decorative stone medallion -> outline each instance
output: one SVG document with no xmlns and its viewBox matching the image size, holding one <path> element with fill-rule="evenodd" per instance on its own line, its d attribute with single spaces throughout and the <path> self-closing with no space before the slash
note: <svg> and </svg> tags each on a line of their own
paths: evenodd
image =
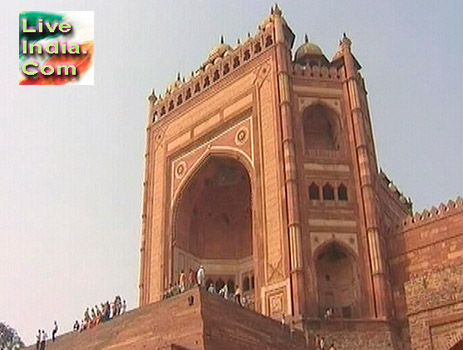
<svg viewBox="0 0 463 350">
<path fill-rule="evenodd" d="M 247 141 L 249 136 L 249 132 L 247 127 L 243 127 L 239 128 L 235 135 L 235 143 L 238 145 L 243 145 Z"/>
<path fill-rule="evenodd" d="M 175 177 L 179 179 L 180 178 L 181 178 L 185 175 L 187 168 L 187 166 L 185 162 L 184 161 L 180 161 L 175 168 Z"/>
</svg>

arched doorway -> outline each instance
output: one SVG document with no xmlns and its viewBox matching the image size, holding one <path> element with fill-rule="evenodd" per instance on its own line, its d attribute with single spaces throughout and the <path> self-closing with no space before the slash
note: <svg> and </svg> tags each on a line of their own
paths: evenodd
<svg viewBox="0 0 463 350">
<path fill-rule="evenodd" d="M 319 313 L 320 317 L 331 318 L 353 318 L 358 317 L 359 283 L 357 264 L 354 258 L 347 249 L 337 242 L 331 242 L 321 249 L 316 258 L 316 264 L 319 306 Z"/>
<path fill-rule="evenodd" d="M 210 156 L 188 181 L 181 192 L 173 218 L 174 238 L 173 243 L 174 267 L 173 275 L 177 276 L 182 269 L 186 272 L 197 269 L 200 264 L 204 266 L 209 283 L 214 283 L 217 290 L 226 283 L 230 291 L 234 290 L 237 284 L 243 292 L 243 282 L 245 278 L 254 277 L 252 234 L 252 217 L 251 184 L 248 171 L 240 162 L 232 158 L 221 156 Z M 249 298 L 251 305 L 254 300 L 254 289 L 246 288 L 244 295 Z"/>
</svg>

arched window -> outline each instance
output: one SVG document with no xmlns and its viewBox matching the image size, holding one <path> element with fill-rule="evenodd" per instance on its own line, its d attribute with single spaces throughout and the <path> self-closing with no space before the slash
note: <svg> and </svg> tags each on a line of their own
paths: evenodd
<svg viewBox="0 0 463 350">
<path fill-rule="evenodd" d="M 343 184 L 341 184 L 338 188 L 338 200 L 343 201 L 347 201 L 348 199 L 347 189 L 345 185 Z"/>
<path fill-rule="evenodd" d="M 243 280 L 243 292 L 249 291 L 250 289 L 250 282 L 249 277 L 245 277 Z"/>
<path fill-rule="evenodd" d="M 333 121 L 337 118 L 335 114 L 325 106 L 318 104 L 319 105 L 310 106 L 305 112 L 303 116 L 303 127 L 305 148 L 306 152 L 311 149 L 336 149 L 336 129 Z"/>
<path fill-rule="evenodd" d="M 323 186 L 323 199 L 326 200 L 334 200 L 334 190 L 332 186 L 328 183 Z"/>
<path fill-rule="evenodd" d="M 309 199 L 312 200 L 319 200 L 320 198 L 319 186 L 317 184 L 313 183 L 309 186 Z"/>
</svg>

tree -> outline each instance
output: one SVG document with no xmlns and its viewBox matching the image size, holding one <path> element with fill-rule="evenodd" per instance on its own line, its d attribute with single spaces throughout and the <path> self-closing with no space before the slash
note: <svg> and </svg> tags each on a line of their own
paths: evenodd
<svg viewBox="0 0 463 350">
<path fill-rule="evenodd" d="M 24 347 L 25 345 L 18 334 L 16 330 L 1 322 L 0 323 L 0 350 L 16 350 Z"/>
</svg>

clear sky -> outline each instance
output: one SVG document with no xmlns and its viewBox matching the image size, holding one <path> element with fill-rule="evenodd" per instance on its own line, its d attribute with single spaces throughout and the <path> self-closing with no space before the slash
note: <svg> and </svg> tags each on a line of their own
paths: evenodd
<svg viewBox="0 0 463 350">
<path fill-rule="evenodd" d="M 50 331 L 55 318 L 63 331 L 70 330 L 75 319 L 80 319 L 85 308 L 120 294 L 127 299 L 130 309 L 136 305 L 139 253 L 141 199 L 147 96 L 153 87 L 160 93 L 175 78 L 178 71 L 187 76 L 201 64 L 222 33 L 228 43 L 235 44 L 236 40 L 256 31 L 258 25 L 269 12 L 272 2 L 243 0 L 227 1 L 82 0 L 78 1 L 54 0 L 1 1 L 0 10 L 0 319 L 17 329 L 27 343 L 32 342 L 38 327 Z M 296 46 L 302 43 L 304 33 L 321 46 L 327 57 L 332 58 L 343 31 L 353 40 L 354 53 L 363 66 L 363 73 L 366 79 L 380 164 L 405 194 L 413 199 L 418 211 L 462 194 L 462 102 L 463 2 L 450 0 L 442 2 L 426 0 L 399 1 L 293 0 L 279 2 L 285 17 L 297 36 Z M 20 11 L 41 10 L 56 11 L 95 10 L 95 86 L 18 86 L 17 57 L 18 13 Z"/>
</svg>

